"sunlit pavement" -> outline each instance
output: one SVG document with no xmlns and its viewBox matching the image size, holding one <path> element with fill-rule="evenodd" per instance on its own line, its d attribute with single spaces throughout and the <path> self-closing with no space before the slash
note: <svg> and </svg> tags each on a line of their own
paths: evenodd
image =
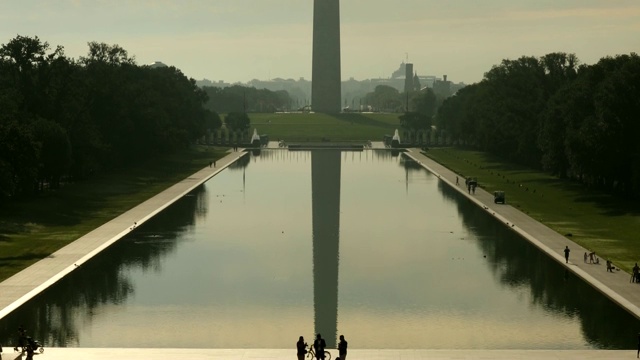
<svg viewBox="0 0 640 360">
<path fill-rule="evenodd" d="M 508 204 L 509 194 L 506 194 L 507 204 L 494 204 L 493 194 L 488 193 L 481 188 L 477 188 L 474 194 L 469 194 L 464 184 L 464 178 L 458 174 L 460 185 L 456 185 L 456 174 L 421 153 L 419 149 L 410 149 L 407 154 L 452 187 L 468 198 L 497 219 L 525 238 L 552 258 L 562 264 L 568 269 L 635 316 L 640 320 L 640 284 L 630 282 L 630 274 L 623 271 L 608 272 L 605 263 L 606 259 L 601 259 L 600 264 L 591 264 L 583 261 L 583 254 L 589 251 L 532 218 L 526 214 Z M 569 262 L 565 264 L 564 251 L 566 245 L 570 250 L 570 257 Z M 620 336 L 636 336 L 638 329 L 629 329 L 630 333 Z M 478 178 L 479 183 L 482 184 L 482 178 Z"/>
<path fill-rule="evenodd" d="M 441 360 L 463 360 L 490 359 L 503 360 L 512 359 L 542 360 L 599 359 L 612 360 L 633 358 L 636 354 L 635 350 L 610 351 L 605 350 L 349 350 L 347 360 L 369 359 L 380 360 L 416 360 L 420 359 Z M 187 359 L 191 360 L 204 359 L 296 359 L 295 349 L 158 349 L 132 349 L 72 348 L 47 348 L 44 353 L 35 355 L 34 360 L 66 360 L 75 359 L 90 360 L 113 359 Z M 27 356 L 22 356 L 18 353 L 2 353 L 2 360 L 24 360 Z M 337 356 L 337 350 L 332 355 L 332 360 Z"/>
</svg>

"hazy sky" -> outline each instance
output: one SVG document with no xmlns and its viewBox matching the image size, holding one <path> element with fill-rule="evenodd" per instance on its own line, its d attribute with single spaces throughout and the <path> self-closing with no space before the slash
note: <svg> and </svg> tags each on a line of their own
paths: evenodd
<svg viewBox="0 0 640 360">
<path fill-rule="evenodd" d="M 470 83 L 479 81 L 485 72 L 505 58 L 516 58 L 523 55 L 539 56 L 556 51 L 575 53 L 582 63 L 592 64 L 603 56 L 640 51 L 640 0 L 341 0 L 342 79 L 353 77 L 359 80 L 377 77 L 388 77 L 407 56 L 420 75 L 448 75 L 452 81 Z M 67 55 L 76 58 L 87 53 L 87 42 L 95 41 L 121 45 L 141 64 L 159 61 L 178 67 L 189 77 L 233 82 L 280 77 L 311 79 L 313 0 L 0 0 L 0 43 L 4 44 L 17 35 L 36 36 L 52 45 L 63 45 Z"/>
</svg>

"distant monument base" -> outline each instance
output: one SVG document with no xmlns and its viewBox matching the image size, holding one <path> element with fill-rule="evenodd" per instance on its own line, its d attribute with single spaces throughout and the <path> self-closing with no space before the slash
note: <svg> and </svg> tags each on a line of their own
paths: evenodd
<svg viewBox="0 0 640 360">
<path fill-rule="evenodd" d="M 365 145 L 361 144 L 345 143 L 317 142 L 309 142 L 311 143 L 292 144 L 288 144 L 288 150 L 298 150 L 321 149 L 334 149 L 356 151 L 361 151 L 365 149 Z"/>
</svg>

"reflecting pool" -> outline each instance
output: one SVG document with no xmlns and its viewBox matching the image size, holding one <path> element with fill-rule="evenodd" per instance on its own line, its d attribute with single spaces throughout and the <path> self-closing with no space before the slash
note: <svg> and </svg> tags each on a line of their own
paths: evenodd
<svg viewBox="0 0 640 360">
<path fill-rule="evenodd" d="M 321 332 L 333 348 L 338 334 L 344 334 L 352 348 L 435 349 L 537 349 L 634 348 L 639 321 L 584 283 L 405 156 L 385 151 L 340 152 L 335 150 L 297 151 L 272 150 L 246 156 L 4 319 L 0 320 L 0 344 L 13 344 L 17 327 L 22 325 L 46 346 L 115 347 L 269 348 L 292 348 L 301 334 L 309 343 L 315 333 Z"/>
</svg>

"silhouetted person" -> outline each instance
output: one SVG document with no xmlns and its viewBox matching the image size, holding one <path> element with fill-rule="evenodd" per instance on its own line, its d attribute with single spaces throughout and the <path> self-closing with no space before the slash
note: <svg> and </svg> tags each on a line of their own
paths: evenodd
<svg viewBox="0 0 640 360">
<path fill-rule="evenodd" d="M 638 347 L 637 357 L 640 357 L 640 333 L 638 333 L 638 343 L 637 347 Z"/>
<path fill-rule="evenodd" d="M 459 185 L 459 179 L 457 175 L 456 178 L 456 185 Z"/>
<path fill-rule="evenodd" d="M 633 268 L 633 274 L 632 281 L 634 282 L 638 282 L 638 279 L 640 275 L 640 268 L 636 262 Z"/>
<path fill-rule="evenodd" d="M 14 348 L 15 351 L 22 351 L 22 349 L 25 345 L 26 347 L 26 331 L 21 325 L 18 329 L 18 343 L 17 347 Z M 20 348 L 20 350 L 17 349 Z"/>
<path fill-rule="evenodd" d="M 567 264 L 568 262 L 570 250 L 567 245 L 564 250 L 565 258 Z"/>
<path fill-rule="evenodd" d="M 339 354 L 339 359 L 344 360 L 346 359 L 347 355 L 347 350 L 348 344 L 343 335 L 340 335 L 339 339 L 340 339 L 338 346 Z"/>
<path fill-rule="evenodd" d="M 305 355 L 307 351 L 306 350 L 307 345 L 304 341 L 304 339 L 302 335 L 301 337 L 300 335 L 299 340 L 296 344 L 297 350 L 297 356 L 298 360 L 304 360 Z"/>
<path fill-rule="evenodd" d="M 586 251 L 584 254 L 584 263 L 587 263 L 587 260 L 588 256 Z"/>
<path fill-rule="evenodd" d="M 314 349 L 316 357 L 316 359 L 321 360 L 319 359 L 324 359 L 324 350 L 326 346 L 326 342 L 325 341 L 321 336 L 321 334 L 317 334 L 317 337 L 313 344 Z"/>
<path fill-rule="evenodd" d="M 32 360 L 33 358 L 34 352 L 34 348 L 32 346 L 28 345 L 27 345 L 26 349 L 27 357 L 26 355 L 26 360 Z"/>
</svg>

